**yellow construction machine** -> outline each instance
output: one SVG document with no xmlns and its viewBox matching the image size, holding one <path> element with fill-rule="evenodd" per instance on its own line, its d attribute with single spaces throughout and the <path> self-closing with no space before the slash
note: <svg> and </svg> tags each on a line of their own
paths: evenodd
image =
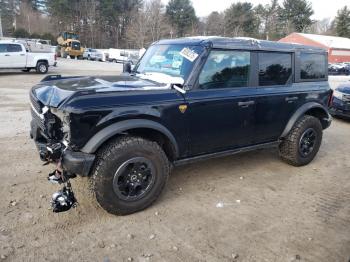
<svg viewBox="0 0 350 262">
<path fill-rule="evenodd" d="M 68 56 L 73 59 L 77 57 L 78 59 L 82 59 L 84 51 L 84 48 L 81 47 L 81 44 L 79 40 L 79 36 L 75 33 L 71 32 L 61 32 L 57 39 L 58 46 L 57 49 L 57 56 L 65 58 Z"/>
</svg>

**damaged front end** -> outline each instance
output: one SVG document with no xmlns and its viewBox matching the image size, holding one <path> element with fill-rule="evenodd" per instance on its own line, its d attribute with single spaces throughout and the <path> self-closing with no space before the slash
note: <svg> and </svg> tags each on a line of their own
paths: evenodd
<svg viewBox="0 0 350 262">
<path fill-rule="evenodd" d="M 63 184 L 63 188 L 59 191 L 53 194 L 51 203 L 54 212 L 62 212 L 68 210 L 76 205 L 76 200 L 69 179 L 76 177 L 78 175 L 87 176 L 94 161 L 95 157 L 94 155 L 74 151 L 70 145 L 70 125 L 69 114 L 55 107 L 51 106 L 48 102 L 38 96 L 52 97 L 53 91 L 45 86 L 46 92 L 37 93 L 35 87 L 31 90 L 30 95 L 31 111 L 32 119 L 31 124 L 30 137 L 34 140 L 39 152 L 40 159 L 45 162 L 44 165 L 52 163 L 56 166 L 55 170 L 48 175 L 48 180 L 53 183 Z"/>
</svg>

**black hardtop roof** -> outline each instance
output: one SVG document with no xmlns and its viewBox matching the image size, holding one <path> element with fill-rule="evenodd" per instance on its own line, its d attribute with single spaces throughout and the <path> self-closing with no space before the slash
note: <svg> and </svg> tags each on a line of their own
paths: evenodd
<svg viewBox="0 0 350 262">
<path fill-rule="evenodd" d="M 328 51 L 325 49 L 316 47 L 297 44 L 285 43 L 272 41 L 260 40 L 252 38 L 239 37 L 233 38 L 226 37 L 208 36 L 197 36 L 193 37 L 189 37 L 173 39 L 169 39 L 161 40 L 154 44 L 174 44 L 195 45 L 212 46 L 213 48 L 234 49 L 262 50 L 271 51 L 278 51 L 293 52 L 297 51 L 326 52 Z"/>
</svg>

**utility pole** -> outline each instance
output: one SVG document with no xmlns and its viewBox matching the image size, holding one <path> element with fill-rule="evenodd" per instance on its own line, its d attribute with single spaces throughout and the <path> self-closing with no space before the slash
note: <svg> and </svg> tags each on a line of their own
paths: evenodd
<svg viewBox="0 0 350 262">
<path fill-rule="evenodd" d="M 2 24 L 1 17 L 1 11 L 0 14 L 0 38 L 4 37 L 3 36 Z"/>
</svg>

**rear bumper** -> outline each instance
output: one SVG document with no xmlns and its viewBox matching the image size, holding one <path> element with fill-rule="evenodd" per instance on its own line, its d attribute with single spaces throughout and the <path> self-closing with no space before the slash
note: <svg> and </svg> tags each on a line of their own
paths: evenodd
<svg viewBox="0 0 350 262">
<path fill-rule="evenodd" d="M 39 152 L 40 159 L 43 161 L 47 162 L 47 161 L 56 163 L 60 162 L 62 166 L 63 170 L 67 171 L 69 174 L 73 175 L 88 176 L 95 159 L 95 155 L 86 153 L 73 151 L 60 142 L 49 142 L 44 136 L 40 135 L 40 128 L 37 127 L 34 121 L 32 121 L 31 124 L 30 136 L 34 141 Z"/>
</svg>

